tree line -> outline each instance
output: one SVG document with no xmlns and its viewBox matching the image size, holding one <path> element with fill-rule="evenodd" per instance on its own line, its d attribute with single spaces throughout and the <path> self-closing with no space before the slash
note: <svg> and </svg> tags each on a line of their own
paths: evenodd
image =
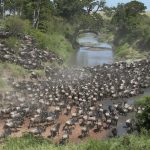
<svg viewBox="0 0 150 150">
<path fill-rule="evenodd" d="M 41 24 L 45 23 L 45 22 L 50 20 L 52 16 L 58 16 L 63 18 L 67 20 L 75 20 L 73 19 L 84 15 L 89 16 L 90 13 L 96 14 L 98 11 L 103 9 L 105 5 L 106 1 L 104 0 L 99 1 L 91 0 L 0 0 L 0 6 L 1 4 L 0 10 L 0 14 L 1 18 L 5 18 L 6 15 L 17 15 L 22 18 L 24 19 L 28 19 L 32 22 L 32 26 L 35 28 L 40 28 Z M 98 16 L 95 15 L 93 18 Z"/>
<path fill-rule="evenodd" d="M 146 14 L 146 6 L 141 2 L 134 0 L 126 4 L 122 3 L 119 4 L 115 7 L 108 7 L 106 4 L 106 0 L 0 0 L 0 17 L 4 19 L 8 16 L 18 16 L 24 20 L 29 20 L 32 27 L 46 33 L 50 29 L 52 30 L 55 25 L 58 27 L 58 31 L 60 31 L 58 24 L 64 25 L 66 28 L 65 32 L 65 36 L 71 38 L 72 34 L 70 35 L 66 34 L 66 30 L 71 30 L 68 27 L 68 22 L 71 27 L 76 33 L 80 29 L 89 29 L 102 32 L 101 30 L 112 32 L 114 36 L 114 41 L 115 45 L 123 45 L 127 43 L 131 45 L 135 42 L 136 47 L 149 50 L 150 44 L 150 18 Z M 50 22 L 53 22 L 53 24 L 50 25 Z"/>
</svg>

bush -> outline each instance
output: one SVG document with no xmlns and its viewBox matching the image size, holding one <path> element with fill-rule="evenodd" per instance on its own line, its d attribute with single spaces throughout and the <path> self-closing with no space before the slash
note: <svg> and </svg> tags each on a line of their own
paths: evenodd
<svg viewBox="0 0 150 150">
<path fill-rule="evenodd" d="M 140 51 L 134 48 L 130 45 L 127 43 L 126 43 L 122 45 L 117 47 L 115 52 L 116 56 L 116 58 L 118 58 L 121 59 L 119 58 L 126 59 L 134 59 L 145 58 L 145 54 L 140 52 Z"/>
<path fill-rule="evenodd" d="M 145 97 L 145 98 L 139 101 L 138 103 L 143 107 L 144 107 L 144 109 L 141 114 L 137 114 L 137 123 L 140 131 L 143 127 L 144 128 L 147 130 L 150 130 L 150 97 Z"/>
<path fill-rule="evenodd" d="M 29 21 L 20 19 L 18 16 L 11 16 L 7 18 L 6 17 L 5 26 L 6 31 L 9 31 L 12 35 L 16 36 L 20 34 L 24 34 L 24 33 L 28 32 L 29 28 L 30 28 Z"/>
<path fill-rule="evenodd" d="M 50 35 L 39 31 L 40 30 L 32 30 L 32 32 L 30 33 L 38 42 L 40 48 L 48 49 L 49 50 L 54 52 L 66 60 L 69 55 L 73 50 L 71 43 L 65 38 L 63 34 L 57 33 L 55 32 L 51 34 Z"/>
</svg>

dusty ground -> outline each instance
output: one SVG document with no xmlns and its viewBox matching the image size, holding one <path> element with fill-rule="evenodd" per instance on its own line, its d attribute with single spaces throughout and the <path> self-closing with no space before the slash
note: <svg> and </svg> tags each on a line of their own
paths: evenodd
<svg viewBox="0 0 150 150">
<path fill-rule="evenodd" d="M 57 121 L 57 123 L 61 123 L 60 129 L 59 131 L 59 135 L 58 135 L 52 139 L 56 143 L 58 143 L 60 139 L 61 139 L 63 134 L 62 129 L 65 124 L 65 123 L 70 117 L 71 116 L 61 115 Z M 81 133 L 81 129 L 79 125 L 80 124 L 76 124 L 74 129 L 73 129 L 72 133 L 69 138 L 69 141 L 72 142 L 77 143 L 81 142 L 81 141 L 81 137 L 80 139 L 79 136 Z M 96 139 L 105 139 L 107 135 L 108 131 L 103 129 L 102 131 L 95 133 L 95 132 L 91 130 L 90 129 L 89 136 L 83 139 L 82 140 L 83 141 L 85 141 L 89 139 L 89 138 Z M 29 132 L 30 130 L 29 128 L 28 130 L 29 120 L 30 119 L 26 118 L 23 125 L 22 125 L 20 129 L 19 127 L 17 132 L 13 132 L 11 136 L 14 137 L 20 137 L 25 133 Z M 53 126 L 49 126 L 45 129 L 47 130 L 43 133 L 42 134 L 43 137 L 46 138 L 50 135 L 50 130 L 52 127 Z M 4 131 L 3 130 L 3 126 L 4 126 L 5 119 L 4 119 L 0 121 L 0 132 Z M 73 110 L 72 112 L 74 112 Z"/>
<path fill-rule="evenodd" d="M 78 137 L 81 133 L 81 129 L 79 125 L 77 123 L 69 138 L 70 142 L 78 143 L 82 141 L 85 141 L 90 138 L 94 139 L 98 139 L 98 140 L 102 139 L 106 139 L 108 136 L 110 132 L 110 130 L 101 129 L 103 130 L 101 131 L 96 133 L 91 130 L 90 131 L 89 136 L 85 138 L 81 139 Z M 122 117 L 120 116 L 117 126 L 118 134 L 119 136 L 125 134 L 126 134 L 126 129 L 122 127 L 125 126 L 125 120 L 132 117 L 134 114 L 132 113 L 130 113 L 125 117 L 126 116 Z M 54 138 L 53 139 L 54 142 L 58 143 L 58 142 L 61 138 L 63 133 L 62 130 L 63 127 L 66 121 L 72 116 L 68 115 L 70 116 L 62 115 L 61 114 L 59 118 L 56 122 L 61 124 L 59 132 L 59 135 L 58 135 Z M 19 137 L 23 135 L 24 133 L 29 132 L 28 126 L 29 124 L 29 120 L 30 119 L 26 118 L 23 125 L 22 124 L 21 128 L 18 128 L 18 131 L 13 133 L 11 136 L 15 137 Z M 107 109 L 108 105 L 113 103 L 114 102 L 118 102 L 122 100 L 117 100 L 113 101 L 109 100 L 104 100 L 102 103 L 104 108 Z M 130 104 L 134 103 L 134 101 L 144 96 L 142 95 L 127 99 L 125 100 Z M 52 126 L 48 126 L 46 129 L 46 131 L 41 135 L 45 138 L 47 138 L 50 134 L 50 130 Z M 0 120 L 0 132 L 3 131 L 3 128 L 5 120 Z M 150 88 L 149 88 L 145 90 L 144 97 L 146 94 L 146 96 L 150 94 Z M 74 109 L 73 108 L 71 113 L 72 113 L 76 110 Z"/>
</svg>

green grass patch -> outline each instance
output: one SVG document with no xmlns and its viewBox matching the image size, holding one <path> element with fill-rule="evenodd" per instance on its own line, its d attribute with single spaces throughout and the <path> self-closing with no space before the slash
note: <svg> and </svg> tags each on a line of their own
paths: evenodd
<svg viewBox="0 0 150 150">
<path fill-rule="evenodd" d="M 37 40 L 39 45 L 41 48 L 45 48 L 56 53 L 57 54 L 61 57 L 66 60 L 67 58 L 73 50 L 71 43 L 64 37 L 64 35 L 57 33 L 49 34 L 49 35 L 45 33 L 41 32 L 38 30 L 33 30 L 31 33 L 32 36 Z"/>
<path fill-rule="evenodd" d="M 27 70 L 26 70 L 22 67 L 18 65 L 12 64 L 7 64 L 7 67 L 10 71 L 14 77 L 22 77 L 26 75 L 27 75 L 28 71 L 27 73 Z"/>
<path fill-rule="evenodd" d="M 0 63 L 0 76 L 12 76 L 17 78 L 21 78 L 27 75 L 28 73 L 28 71 L 22 67 L 18 65 L 14 64 L 6 63 Z"/>
<path fill-rule="evenodd" d="M 99 38 L 100 42 L 106 42 L 113 43 L 114 38 L 114 34 L 111 32 L 106 32 L 108 33 L 104 32 L 102 33 L 100 33 Z"/>
<path fill-rule="evenodd" d="M 0 89 L 2 89 L 6 87 L 6 82 L 2 79 L 0 77 Z"/>
<path fill-rule="evenodd" d="M 45 75 L 45 71 L 43 70 L 35 70 L 33 71 L 41 77 L 44 77 Z"/>
<path fill-rule="evenodd" d="M 143 107 L 146 103 L 146 102 L 150 101 L 150 97 L 148 96 L 145 97 L 141 99 L 138 99 L 136 102 L 137 105 L 143 105 Z"/>
<path fill-rule="evenodd" d="M 144 53 L 139 52 L 139 51 L 132 47 L 127 43 L 124 44 L 120 46 L 116 47 L 115 54 L 116 59 L 138 59 L 145 58 L 145 57 Z"/>
<path fill-rule="evenodd" d="M 4 144 L 0 146 L 0 149 L 3 150 L 149 150 L 150 148 L 150 136 L 148 135 L 134 136 L 136 135 L 127 135 L 123 137 L 119 138 L 112 139 L 103 141 L 93 140 L 89 140 L 85 143 L 76 144 L 70 143 L 67 144 L 62 146 L 60 145 L 54 145 L 50 140 L 46 140 L 41 138 L 33 137 L 32 135 L 28 135 L 28 134 L 20 138 L 8 138 Z"/>
<path fill-rule="evenodd" d="M 8 48 L 11 48 L 15 50 L 16 51 L 16 55 L 18 51 L 21 46 L 21 41 L 15 37 L 10 37 L 7 39 L 5 39 L 5 43 Z"/>
</svg>

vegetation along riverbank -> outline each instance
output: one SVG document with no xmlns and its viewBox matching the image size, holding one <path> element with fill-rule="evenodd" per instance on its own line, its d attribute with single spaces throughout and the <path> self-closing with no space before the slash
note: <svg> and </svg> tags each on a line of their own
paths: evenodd
<svg viewBox="0 0 150 150">
<path fill-rule="evenodd" d="M 134 1 L 124 4 L 120 4 L 115 8 L 108 8 L 107 13 L 102 13 L 105 19 L 105 28 L 103 28 L 102 33 L 102 39 L 107 41 L 111 43 L 113 43 L 114 47 L 116 60 L 121 60 L 132 59 L 132 60 L 136 59 L 145 58 L 149 56 L 149 48 L 150 50 L 149 41 L 149 27 L 150 19 L 149 14 L 150 13 L 146 12 L 146 8 L 143 3 L 135 1 Z"/>
</svg>

